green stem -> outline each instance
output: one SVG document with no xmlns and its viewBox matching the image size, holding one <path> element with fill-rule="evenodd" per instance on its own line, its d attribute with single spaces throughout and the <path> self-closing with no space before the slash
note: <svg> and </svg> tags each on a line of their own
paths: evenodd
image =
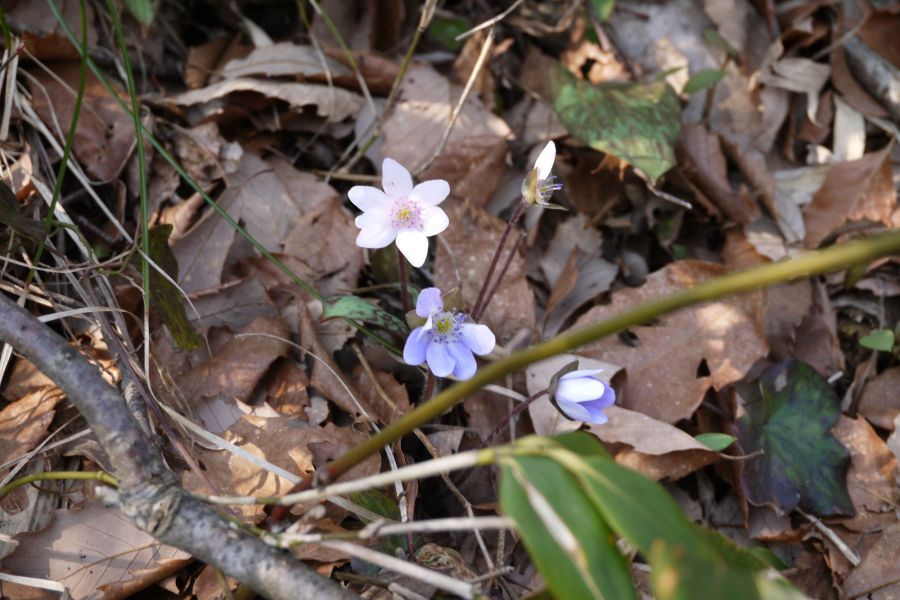
<svg viewBox="0 0 900 600">
<path fill-rule="evenodd" d="M 325 466 L 327 480 L 332 481 L 369 456 L 413 430 L 438 417 L 462 400 L 487 385 L 534 363 L 572 350 L 685 307 L 794 280 L 869 262 L 879 257 L 900 253 L 900 229 L 866 239 L 838 245 L 789 260 L 765 265 L 744 271 L 723 276 L 691 288 L 677 292 L 662 298 L 651 300 L 619 313 L 608 319 L 530 347 L 488 365 L 478 371 L 472 379 L 457 383 L 392 423 L 367 440 Z"/>
<path fill-rule="evenodd" d="M 57 480 L 93 480 L 100 481 L 114 487 L 118 487 L 118 481 L 110 474 L 104 471 L 52 471 L 33 474 L 21 477 L 12 481 L 0 489 L 0 498 L 4 497 L 16 489 L 25 485 L 40 481 Z"/>
</svg>

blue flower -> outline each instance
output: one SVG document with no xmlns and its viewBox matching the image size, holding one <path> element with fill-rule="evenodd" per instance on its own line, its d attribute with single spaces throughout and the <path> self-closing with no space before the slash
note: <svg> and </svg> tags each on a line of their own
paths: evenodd
<svg viewBox="0 0 900 600">
<path fill-rule="evenodd" d="M 473 354 L 483 355 L 492 351 L 495 345 L 495 336 L 487 326 L 468 322 L 466 314 L 445 310 L 442 296 L 439 288 L 426 288 L 420 292 L 416 306 L 416 313 L 419 317 L 427 319 L 424 325 L 413 330 L 407 339 L 404 349 L 404 360 L 407 364 L 419 365 L 426 361 L 434 376 L 445 377 L 451 374 L 459 380 L 469 379 L 474 375 L 477 365 Z"/>
<path fill-rule="evenodd" d="M 560 411 L 573 420 L 601 424 L 607 423 L 608 418 L 602 410 L 614 405 L 616 397 L 613 388 L 596 377 L 602 371 L 589 369 L 569 372 L 559 378 L 555 393 L 556 404 Z"/>
</svg>

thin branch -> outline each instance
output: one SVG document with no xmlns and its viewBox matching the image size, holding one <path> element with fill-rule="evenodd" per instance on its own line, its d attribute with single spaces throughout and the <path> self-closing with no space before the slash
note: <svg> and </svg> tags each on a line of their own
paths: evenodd
<svg viewBox="0 0 900 600">
<path fill-rule="evenodd" d="M 292 599 L 301 595 L 326 599 L 350 599 L 356 596 L 318 575 L 299 561 L 266 544 L 246 531 L 232 524 L 188 494 L 180 487 L 174 474 L 166 468 L 158 451 L 146 438 L 121 397 L 81 355 L 61 337 L 6 297 L 0 294 L 0 340 L 12 345 L 61 388 L 88 423 L 110 460 L 113 473 L 120 485 L 118 499 L 121 509 L 136 525 L 162 542 L 183 550 L 243 582 L 258 593 L 273 599 Z"/>
</svg>

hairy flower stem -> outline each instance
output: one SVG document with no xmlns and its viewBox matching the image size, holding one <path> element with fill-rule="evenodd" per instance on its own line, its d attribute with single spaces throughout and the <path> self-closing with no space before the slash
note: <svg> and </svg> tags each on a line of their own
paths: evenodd
<svg viewBox="0 0 900 600">
<path fill-rule="evenodd" d="M 488 272 L 484 280 L 475 304 L 470 315 L 473 321 L 478 322 L 482 315 L 486 301 L 486 294 L 490 286 L 492 278 L 509 235 L 523 213 L 526 206 L 525 201 L 520 201 L 516 206 L 508 221 L 500 240 L 497 248 L 492 258 Z"/>
<path fill-rule="evenodd" d="M 411 304 L 408 286 L 409 275 L 405 257 L 397 250 L 398 262 L 398 266 L 400 287 L 404 316 L 411 310 Z"/>
<path fill-rule="evenodd" d="M 519 404 L 502 419 L 493 430 L 485 442 L 485 447 L 490 447 L 493 443 L 495 439 L 502 431 L 502 430 L 524 411 L 535 401 L 544 395 L 549 393 L 549 388 L 540 391 L 534 394 Z"/>
</svg>

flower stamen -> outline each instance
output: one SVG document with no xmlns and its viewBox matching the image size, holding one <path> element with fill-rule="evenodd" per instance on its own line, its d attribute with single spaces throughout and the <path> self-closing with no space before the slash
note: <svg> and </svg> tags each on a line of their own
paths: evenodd
<svg viewBox="0 0 900 600">
<path fill-rule="evenodd" d="M 413 229 L 420 230 L 422 226 L 421 217 L 421 207 L 418 202 L 407 198 L 401 198 L 394 201 L 391 212 L 392 225 L 396 228 L 401 229 Z"/>
</svg>

